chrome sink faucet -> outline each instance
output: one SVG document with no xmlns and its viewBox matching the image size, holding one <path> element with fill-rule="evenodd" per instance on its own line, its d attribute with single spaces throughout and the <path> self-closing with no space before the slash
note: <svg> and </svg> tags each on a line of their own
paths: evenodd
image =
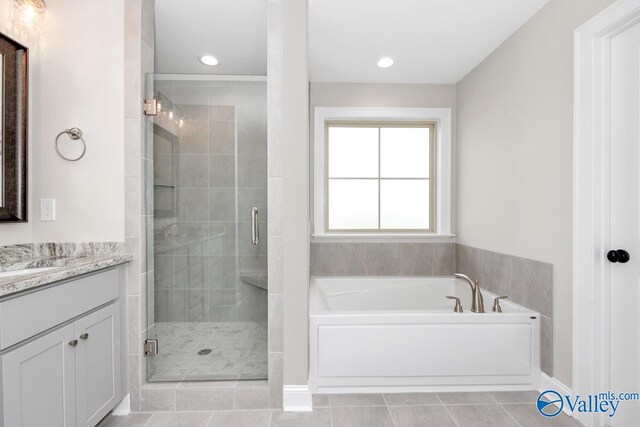
<svg viewBox="0 0 640 427">
<path fill-rule="evenodd" d="M 458 273 L 453 274 L 456 278 L 464 280 L 470 285 L 472 294 L 472 300 L 471 311 L 477 313 L 483 313 L 485 312 L 483 303 L 483 299 L 480 288 L 478 280 L 473 280 L 468 276 L 464 274 Z"/>
</svg>

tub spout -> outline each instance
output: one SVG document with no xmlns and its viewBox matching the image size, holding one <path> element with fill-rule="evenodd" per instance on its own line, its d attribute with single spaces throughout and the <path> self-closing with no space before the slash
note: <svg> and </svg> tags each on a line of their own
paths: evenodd
<svg viewBox="0 0 640 427">
<path fill-rule="evenodd" d="M 483 299 L 480 288 L 478 280 L 473 280 L 468 276 L 464 274 L 458 273 L 453 274 L 456 278 L 464 280 L 470 285 L 472 294 L 472 300 L 471 311 L 477 313 L 484 313 Z"/>
</svg>

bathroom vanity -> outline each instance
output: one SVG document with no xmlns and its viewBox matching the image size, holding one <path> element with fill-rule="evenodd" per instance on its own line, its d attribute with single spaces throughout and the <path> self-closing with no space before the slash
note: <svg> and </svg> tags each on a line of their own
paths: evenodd
<svg viewBox="0 0 640 427">
<path fill-rule="evenodd" d="M 63 426 L 93 427 L 122 400 L 126 383 L 124 375 L 124 325 L 122 296 L 124 292 L 125 276 L 124 265 L 131 257 L 119 255 L 108 257 L 80 258 L 63 266 L 20 270 L 15 276 L 6 276 L 12 272 L 3 272 L 0 276 L 0 370 L 2 389 L 2 426 L 20 427 Z"/>
</svg>

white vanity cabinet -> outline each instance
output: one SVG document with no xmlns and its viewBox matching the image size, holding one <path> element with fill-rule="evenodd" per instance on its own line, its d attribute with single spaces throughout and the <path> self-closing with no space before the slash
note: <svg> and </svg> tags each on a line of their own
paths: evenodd
<svg viewBox="0 0 640 427">
<path fill-rule="evenodd" d="M 122 399 L 121 311 L 119 295 L 122 276 L 120 269 L 111 269 L 0 302 L 0 357 L 2 380 L 2 427 L 93 427 Z M 24 338 L 25 328 L 31 335 Z"/>
</svg>

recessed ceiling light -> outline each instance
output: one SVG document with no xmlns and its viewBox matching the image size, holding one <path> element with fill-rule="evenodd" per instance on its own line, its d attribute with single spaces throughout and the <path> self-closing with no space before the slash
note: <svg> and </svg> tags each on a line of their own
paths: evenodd
<svg viewBox="0 0 640 427">
<path fill-rule="evenodd" d="M 394 62 L 392 58 L 388 57 L 383 57 L 378 61 L 377 66 L 381 68 L 387 68 L 392 66 Z"/>
<path fill-rule="evenodd" d="M 209 66 L 216 66 L 220 63 L 219 62 L 214 56 L 210 55 L 205 55 L 201 57 L 200 56 L 199 61 L 203 64 Z"/>
</svg>

